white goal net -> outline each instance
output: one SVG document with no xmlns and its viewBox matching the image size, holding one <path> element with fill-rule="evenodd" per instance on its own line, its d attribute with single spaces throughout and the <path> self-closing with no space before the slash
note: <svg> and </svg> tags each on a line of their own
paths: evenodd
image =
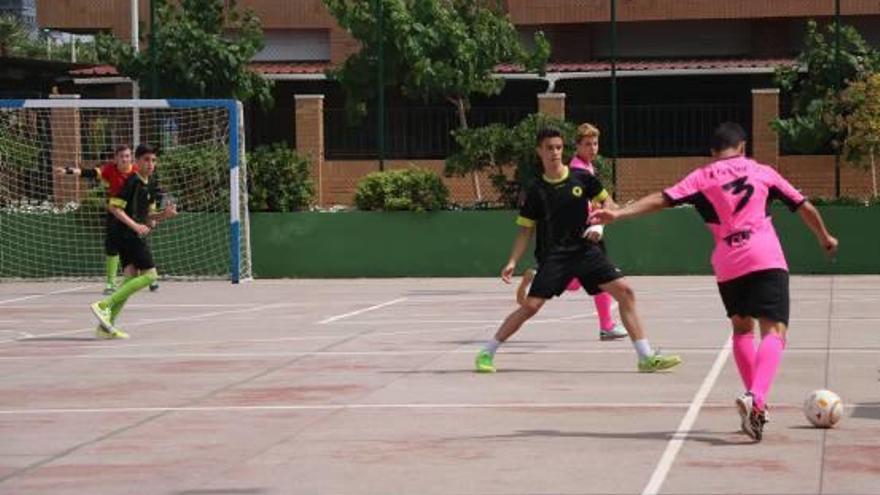
<svg viewBox="0 0 880 495">
<path fill-rule="evenodd" d="M 47 100 L 0 100 L 0 279 L 34 279 L 97 278 L 104 275 L 107 186 L 87 172 L 114 161 L 114 151 L 121 146 L 130 146 L 132 151 L 140 144 L 149 144 L 159 151 L 155 175 L 160 188 L 162 203 L 176 203 L 179 215 L 160 224 L 148 237 L 160 276 L 176 278 L 228 278 L 234 282 L 251 277 L 251 265 L 241 104 L 230 100 L 98 100 L 52 99 Z"/>
</svg>

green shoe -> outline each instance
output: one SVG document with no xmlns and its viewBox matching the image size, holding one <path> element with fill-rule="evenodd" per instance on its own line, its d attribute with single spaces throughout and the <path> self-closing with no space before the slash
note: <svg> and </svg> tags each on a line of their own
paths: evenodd
<svg viewBox="0 0 880 495">
<path fill-rule="evenodd" d="M 91 310 L 99 322 L 102 327 L 109 330 L 113 329 L 112 317 L 110 308 L 101 308 L 101 301 L 91 304 Z"/>
<path fill-rule="evenodd" d="M 679 356 L 673 355 L 661 355 L 658 350 L 654 355 L 640 360 L 638 364 L 638 368 L 639 372 L 649 373 L 669 369 L 681 364 L 682 360 Z"/>
<path fill-rule="evenodd" d="M 476 372 L 481 373 L 493 373 L 497 371 L 497 370 L 493 363 L 493 355 L 488 352 L 484 350 L 479 352 L 476 358 L 475 363 Z"/>
<path fill-rule="evenodd" d="M 125 332 L 117 328 L 113 328 L 109 330 L 106 329 L 102 326 L 98 326 L 95 331 L 96 338 L 104 340 L 119 339 L 128 339 L 129 335 Z"/>
</svg>

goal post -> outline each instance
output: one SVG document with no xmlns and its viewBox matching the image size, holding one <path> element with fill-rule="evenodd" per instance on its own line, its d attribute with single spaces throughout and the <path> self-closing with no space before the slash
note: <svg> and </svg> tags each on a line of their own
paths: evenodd
<svg viewBox="0 0 880 495">
<path fill-rule="evenodd" d="M 128 145 L 133 153 L 139 144 L 149 144 L 159 151 L 155 175 L 164 204 L 175 203 L 180 214 L 158 226 L 149 237 L 160 275 L 167 278 L 227 278 L 234 283 L 252 278 L 249 232 L 243 113 L 240 101 L 212 99 L 123 100 L 119 99 L 93 100 L 71 97 L 54 99 L 0 100 L 0 279 L 41 279 L 96 278 L 104 274 L 107 192 L 91 171 L 114 161 L 115 149 Z M 139 135 L 141 142 L 131 142 Z"/>
</svg>

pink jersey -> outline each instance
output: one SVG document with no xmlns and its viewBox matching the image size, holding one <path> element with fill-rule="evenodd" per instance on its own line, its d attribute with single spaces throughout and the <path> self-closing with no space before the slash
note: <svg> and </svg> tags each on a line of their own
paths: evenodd
<svg viewBox="0 0 880 495">
<path fill-rule="evenodd" d="M 592 162 L 588 162 L 583 160 L 576 155 L 572 159 L 569 166 L 575 169 L 580 169 L 584 170 L 593 175 L 595 175 L 595 171 Z"/>
<path fill-rule="evenodd" d="M 677 184 L 663 192 L 666 199 L 673 205 L 688 203 L 694 205 L 706 223 L 716 242 L 712 257 L 712 264 L 718 281 L 723 282 L 757 271 L 771 269 L 789 269 L 769 213 L 770 203 L 775 199 L 780 199 L 794 212 L 806 199 L 774 169 L 742 156 L 737 156 L 719 160 L 695 170 Z"/>
</svg>

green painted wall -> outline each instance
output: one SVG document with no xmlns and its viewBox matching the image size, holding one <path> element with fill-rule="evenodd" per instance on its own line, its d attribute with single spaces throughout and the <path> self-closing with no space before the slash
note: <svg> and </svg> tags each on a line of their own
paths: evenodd
<svg viewBox="0 0 880 495">
<path fill-rule="evenodd" d="M 256 213 L 251 215 L 251 231 L 255 275 L 264 278 L 291 277 L 355 277 L 496 276 L 507 258 L 516 230 L 514 223 L 515 213 L 509 211 L 417 213 L 402 212 L 296 213 Z M 606 231 L 611 258 L 628 274 L 711 274 L 709 259 L 712 246 L 711 237 L 697 214 L 689 207 L 660 212 L 656 215 L 610 226 Z M 793 273 L 880 273 L 880 208 L 824 207 L 822 211 L 833 234 L 841 239 L 841 248 L 836 263 L 832 264 L 825 259 L 812 235 L 795 214 L 781 208 L 774 211 L 774 218 Z"/>
</svg>

